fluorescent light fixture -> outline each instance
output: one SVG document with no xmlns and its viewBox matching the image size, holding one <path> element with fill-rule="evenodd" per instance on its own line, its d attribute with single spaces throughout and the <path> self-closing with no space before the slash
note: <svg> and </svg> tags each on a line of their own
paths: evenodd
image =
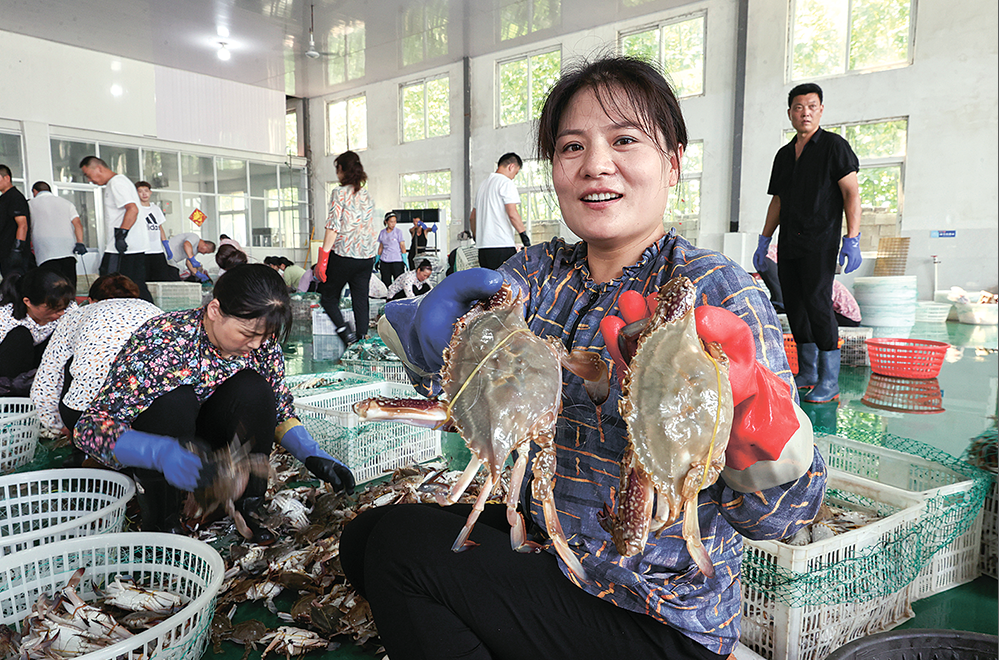
<svg viewBox="0 0 999 660">
<path fill-rule="evenodd" d="M 219 25 L 217 28 L 217 33 L 219 37 L 224 39 L 229 37 L 229 29 L 225 26 Z"/>
<path fill-rule="evenodd" d="M 224 42 L 220 42 L 220 46 L 217 52 L 218 58 L 223 61 L 227 61 L 231 58 L 231 54 L 227 47 L 227 44 Z"/>
</svg>

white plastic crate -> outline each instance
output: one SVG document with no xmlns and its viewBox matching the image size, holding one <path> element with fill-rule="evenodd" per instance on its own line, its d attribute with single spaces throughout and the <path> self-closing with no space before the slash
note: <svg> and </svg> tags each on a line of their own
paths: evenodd
<svg viewBox="0 0 999 660">
<path fill-rule="evenodd" d="M 313 351 L 313 360 L 318 361 L 327 361 L 334 362 L 338 360 L 346 348 L 338 335 L 312 335 Z"/>
<path fill-rule="evenodd" d="M 820 660 L 850 640 L 894 627 L 912 616 L 909 586 L 902 586 L 890 593 L 872 595 L 870 585 L 863 581 L 846 580 L 829 587 L 834 590 L 832 603 L 822 604 L 827 594 L 819 594 L 819 588 L 802 587 L 796 592 L 798 605 L 786 605 L 779 593 L 754 587 L 745 576 L 742 582 L 742 604 L 741 643 L 768 660 Z M 915 527 L 923 508 L 922 496 L 830 468 L 826 501 L 840 506 L 845 501 L 837 497 L 837 490 L 855 500 L 859 496 L 867 501 L 868 507 L 883 517 L 855 530 L 804 546 L 794 546 L 779 542 L 743 540 L 747 559 L 758 561 L 767 570 L 778 568 L 798 574 L 818 574 L 827 570 L 831 580 L 837 580 L 837 566 L 846 566 L 847 571 L 854 574 L 862 567 L 870 566 L 873 572 L 890 559 L 877 554 L 884 547 L 899 547 L 891 543 Z M 779 583 L 776 589 L 780 590 L 786 587 Z"/>
<path fill-rule="evenodd" d="M 980 564 L 980 569 L 983 574 L 997 579 L 997 560 L 999 560 L 999 495 L 997 495 L 997 483 L 994 479 L 983 506 Z"/>
<path fill-rule="evenodd" d="M 337 364 L 342 368 L 355 373 L 402 384 L 411 384 L 410 379 L 401 361 L 397 360 L 359 360 L 341 359 Z"/>
<path fill-rule="evenodd" d="M 110 534 L 77 538 L 40 546 L 0 558 L 0 622 L 20 632 L 25 618 L 41 594 L 52 594 L 63 587 L 78 568 L 85 568 L 85 573 L 76 591 L 87 602 L 97 598 L 93 586 L 103 587 L 119 574 L 133 577 L 137 583 L 150 588 L 165 590 L 181 596 L 186 604 L 181 610 L 160 624 L 103 649 L 78 656 L 79 660 L 187 660 L 201 658 L 209 642 L 209 631 L 215 608 L 215 601 L 223 580 L 224 564 L 217 551 L 207 544 L 180 535 L 144 532 Z"/>
<path fill-rule="evenodd" d="M 332 391 L 340 390 L 376 382 L 375 379 L 350 371 L 343 370 L 337 371 L 295 375 L 285 377 L 284 381 L 292 395 L 296 398 L 315 395 Z"/>
<path fill-rule="evenodd" d="M 312 335 L 336 335 L 336 328 L 333 322 L 321 306 L 311 307 L 312 321 Z M 340 312 L 345 322 L 353 333 L 354 327 L 353 311 L 349 309 L 340 309 Z"/>
<path fill-rule="evenodd" d="M 974 481 L 942 464 L 914 455 L 837 436 L 817 433 L 815 443 L 829 467 L 860 475 L 877 482 L 915 493 L 926 499 L 934 498 L 936 503 L 943 506 L 943 510 L 929 509 L 927 514 L 942 516 L 941 524 L 945 526 L 962 519 L 965 511 L 952 503 L 959 502 L 974 486 Z M 937 552 L 925 566 L 912 586 L 914 600 L 919 600 L 973 580 L 980 574 L 979 559 L 982 530 L 982 518 L 981 513 L 966 531 Z"/>
<path fill-rule="evenodd" d="M 6 555 L 39 545 L 76 537 L 121 531 L 127 503 L 135 493 L 135 485 L 129 477 L 112 470 L 79 468 L 75 469 L 56 469 L 28 472 L 0 477 L 0 554 Z"/>
<path fill-rule="evenodd" d="M 351 469 L 357 483 L 367 482 L 399 467 L 430 460 L 441 455 L 441 431 L 392 422 L 379 422 L 361 423 L 353 411 L 353 405 L 362 400 L 376 396 L 397 397 L 416 397 L 415 388 L 396 383 L 373 382 L 369 384 L 311 396 L 298 397 L 294 402 L 299 418 L 317 441 L 332 455 L 344 462 Z"/>
<path fill-rule="evenodd" d="M 870 364 L 865 340 L 873 336 L 873 328 L 867 327 L 839 327 L 839 332 L 841 356 L 841 365 L 855 367 L 869 366 Z"/>
<path fill-rule="evenodd" d="M 949 303 L 926 301 L 917 302 L 915 319 L 917 323 L 945 323 L 953 305 Z"/>
<path fill-rule="evenodd" d="M 165 311 L 172 311 L 192 309 L 202 306 L 202 288 L 200 283 L 192 282 L 146 282 L 155 305 Z"/>
<path fill-rule="evenodd" d="M 30 398 L 24 397 L 0 397 L 0 474 L 7 474 L 28 463 L 33 461 L 39 435 L 40 421 L 35 407 Z"/>
</svg>

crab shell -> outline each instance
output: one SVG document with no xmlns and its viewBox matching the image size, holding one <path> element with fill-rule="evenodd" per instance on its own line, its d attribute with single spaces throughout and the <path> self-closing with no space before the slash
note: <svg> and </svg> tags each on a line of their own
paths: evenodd
<svg viewBox="0 0 999 660">
<path fill-rule="evenodd" d="M 524 320 L 523 299 L 514 295 L 509 285 L 505 284 L 486 304 L 477 305 L 457 322 L 449 345 L 445 350 L 441 386 L 450 405 L 451 418 L 470 450 L 498 477 L 507 458 L 515 448 L 553 429 L 561 404 L 561 359 L 564 353 L 560 345 L 541 338 L 531 332 Z"/>
<path fill-rule="evenodd" d="M 696 499 L 699 491 L 715 482 L 722 468 L 733 419 L 733 405 L 726 358 L 717 343 L 707 347 L 716 357 L 710 355 L 697 335 L 693 309 L 697 294 L 694 286 L 686 277 L 676 277 L 660 289 L 657 308 L 639 337 L 637 350 L 623 379 L 619 410 L 626 423 L 632 452 L 632 465 L 651 480 L 657 495 L 656 521 L 660 527 L 674 523 L 690 499 Z"/>
</svg>

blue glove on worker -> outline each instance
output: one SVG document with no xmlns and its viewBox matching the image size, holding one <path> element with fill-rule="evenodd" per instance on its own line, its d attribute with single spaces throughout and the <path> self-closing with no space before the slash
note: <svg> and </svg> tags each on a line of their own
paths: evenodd
<svg viewBox="0 0 999 660">
<path fill-rule="evenodd" d="M 862 261 L 859 247 L 860 237 L 860 233 L 855 237 L 850 237 L 844 236 L 841 249 L 839 256 L 839 265 L 844 267 L 844 261 L 847 262 L 844 269 L 844 273 L 851 273 L 859 267 Z"/>
<path fill-rule="evenodd" d="M 118 227 L 114 229 L 114 243 L 116 251 L 120 254 L 124 254 L 128 250 L 128 245 L 126 240 L 128 233 L 128 229 Z"/>
<path fill-rule="evenodd" d="M 168 260 L 173 260 L 173 255 L 168 240 L 161 241 L 163 246 L 165 255 Z"/>
<path fill-rule="evenodd" d="M 197 280 L 203 284 L 209 281 L 209 276 L 204 272 L 199 270 L 193 275 Z"/>
<path fill-rule="evenodd" d="M 422 220 L 417 220 L 416 225 L 426 231 L 429 231 L 433 233 L 437 233 L 437 224 L 432 227 L 428 227 Z"/>
<path fill-rule="evenodd" d="M 763 272 L 766 268 L 766 264 L 767 256 L 772 237 L 768 237 L 761 234 L 758 237 L 758 246 L 753 256 L 752 263 L 757 272 Z"/>
<path fill-rule="evenodd" d="M 286 431 L 279 443 L 297 459 L 305 464 L 308 469 L 316 476 L 332 485 L 335 491 L 344 491 L 348 494 L 353 494 L 355 485 L 355 479 L 348 467 L 325 452 L 312 437 L 304 426 L 297 424 Z"/>
<path fill-rule="evenodd" d="M 77 255 L 83 255 L 87 254 L 87 248 L 85 244 L 81 242 L 76 242 L 73 249 L 73 253 Z"/>
<path fill-rule="evenodd" d="M 196 257 L 190 257 L 188 260 L 190 264 L 194 266 L 199 269 L 202 268 L 202 264 L 198 261 Z"/>
<path fill-rule="evenodd" d="M 167 482 L 180 490 L 191 491 L 210 483 L 214 473 L 197 455 L 183 448 L 177 439 L 130 429 L 124 432 L 118 439 L 113 451 L 116 459 L 125 466 L 148 469 L 163 473 Z"/>
<path fill-rule="evenodd" d="M 408 360 L 428 373 L 437 373 L 443 366 L 443 352 L 451 339 L 455 322 L 472 308 L 477 301 L 492 297 L 503 285 L 503 276 L 498 271 L 482 268 L 473 268 L 455 272 L 447 277 L 422 298 L 408 298 L 386 303 L 385 315 L 399 336 Z"/>
</svg>

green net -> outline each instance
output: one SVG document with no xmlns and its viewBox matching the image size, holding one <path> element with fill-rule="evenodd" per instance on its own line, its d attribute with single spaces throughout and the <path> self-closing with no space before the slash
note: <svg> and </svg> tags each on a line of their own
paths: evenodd
<svg viewBox="0 0 999 660">
<path fill-rule="evenodd" d="M 992 475 L 925 443 L 892 435 L 875 429 L 852 428 L 847 437 L 852 440 L 922 458 L 941 467 L 935 470 L 928 466 L 911 479 L 922 486 L 919 491 L 930 491 L 917 517 L 898 526 L 868 545 L 846 549 L 811 561 L 806 571 L 792 571 L 777 565 L 774 557 L 760 552 L 746 551 L 743 562 L 743 584 L 791 607 L 825 605 L 867 601 L 896 593 L 913 582 L 934 557 L 973 526 L 992 483 Z M 896 510 L 861 494 L 828 489 L 826 501 L 849 502 L 876 512 L 879 516 L 892 515 Z M 907 490 L 918 490 L 910 484 L 891 484 Z M 876 479 L 877 475 L 858 471 L 863 476 Z M 816 428 L 817 435 L 825 431 Z"/>
</svg>

